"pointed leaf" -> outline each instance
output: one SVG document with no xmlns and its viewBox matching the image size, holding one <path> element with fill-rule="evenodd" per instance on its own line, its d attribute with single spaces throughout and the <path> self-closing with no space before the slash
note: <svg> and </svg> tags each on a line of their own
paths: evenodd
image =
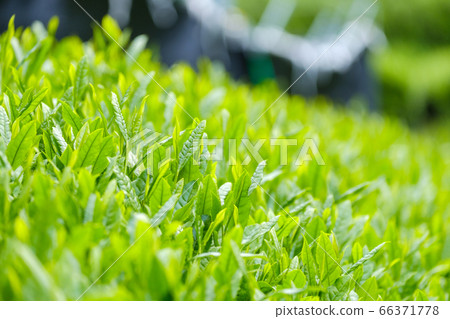
<svg viewBox="0 0 450 319">
<path fill-rule="evenodd" d="M 244 246 L 249 244 L 261 237 L 262 237 L 272 229 L 276 224 L 280 216 L 275 216 L 275 217 L 270 220 L 270 221 L 260 224 L 256 224 L 245 227 L 241 244 Z"/>
<path fill-rule="evenodd" d="M 63 153 L 67 147 L 67 143 L 64 138 L 61 130 L 59 126 L 56 126 L 52 128 L 53 135 L 58 143 L 61 153 Z"/>
<path fill-rule="evenodd" d="M 188 139 L 183 145 L 182 149 L 179 155 L 178 171 L 182 171 L 180 170 L 185 166 L 189 159 L 193 156 L 193 152 L 194 144 L 199 141 L 199 140 L 202 136 L 204 130 L 206 126 L 206 121 L 201 121 L 198 125 L 191 133 Z"/>
<path fill-rule="evenodd" d="M 19 106 L 19 112 L 20 118 L 23 118 L 35 110 L 37 106 L 41 103 L 47 93 L 48 89 L 44 88 L 34 95 L 31 89 L 25 93 L 23 97 Z"/>
<path fill-rule="evenodd" d="M 93 164 L 92 173 L 94 174 L 98 174 L 102 172 L 109 164 L 108 157 L 113 157 L 116 151 L 116 147 L 112 136 L 107 136 L 102 142 L 102 146 L 101 144 L 100 150 Z"/>
<path fill-rule="evenodd" d="M 383 243 L 377 246 L 351 266 L 347 272 L 347 274 L 348 274 L 352 272 L 367 261 L 376 255 L 377 252 L 381 250 L 381 248 L 388 242 L 383 242 Z"/>
<path fill-rule="evenodd" d="M 260 185 L 263 178 L 264 168 L 266 165 L 266 161 L 263 161 L 259 163 L 251 179 L 251 184 L 248 190 L 248 195 L 250 196 L 253 191 Z"/>
<path fill-rule="evenodd" d="M 14 169 L 21 165 L 26 158 L 32 147 L 34 143 L 34 139 L 36 135 L 36 126 L 34 121 L 23 126 L 17 136 L 13 137 L 7 148 L 6 153 L 8 160 L 13 168 Z"/>
<path fill-rule="evenodd" d="M 75 166 L 76 168 L 81 167 L 87 167 L 93 165 L 96 161 L 100 153 L 103 138 L 102 137 L 102 129 L 99 129 L 90 134 L 85 141 L 80 147 L 77 160 Z"/>
<path fill-rule="evenodd" d="M 73 128 L 75 136 L 79 132 L 82 127 L 82 124 L 80 118 L 65 101 L 61 101 L 62 116 L 63 116 L 64 121 L 70 125 Z"/>
<path fill-rule="evenodd" d="M 121 134 L 124 139 L 127 140 L 129 139 L 126 124 L 124 119 L 122 113 L 118 100 L 117 95 L 113 92 L 111 93 L 112 97 L 111 101 L 114 109 L 114 118 L 116 123 L 119 128 Z"/>
<path fill-rule="evenodd" d="M 319 277 L 322 284 L 328 287 L 332 285 L 340 275 L 342 271 L 339 264 L 338 258 L 333 247 L 328 235 L 322 232 L 317 241 L 316 254 L 316 259 L 319 269 Z"/>
<path fill-rule="evenodd" d="M 83 57 L 78 64 L 75 75 L 75 80 L 73 94 L 73 103 L 74 107 L 76 107 L 78 102 L 82 99 L 88 85 L 88 66 L 86 57 Z"/>
<path fill-rule="evenodd" d="M 232 187 L 232 183 L 228 182 L 226 182 L 219 188 L 218 193 L 219 191 L 219 196 L 221 203 L 222 207 L 223 206 L 225 205 L 225 201 L 228 194 L 231 191 Z"/>
<path fill-rule="evenodd" d="M 6 111 L 4 107 L 0 106 L 0 136 L 4 141 L 7 146 L 11 139 L 11 134 L 10 121 Z"/>
</svg>

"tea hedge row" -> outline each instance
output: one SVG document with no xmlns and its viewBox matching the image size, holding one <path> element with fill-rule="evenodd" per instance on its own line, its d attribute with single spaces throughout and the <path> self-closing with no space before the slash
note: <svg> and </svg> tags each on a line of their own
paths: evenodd
<svg viewBox="0 0 450 319">
<path fill-rule="evenodd" d="M 15 29 L 12 20 L 9 29 L 0 39 L 0 70 L 1 74 L 0 115 L 0 298 L 6 300 L 391 300 L 448 300 L 450 264 L 449 210 L 450 184 L 448 129 L 444 127 L 421 133 L 412 132 L 396 121 L 356 109 L 346 110 L 336 109 L 323 100 L 307 102 L 300 97 L 284 97 L 268 109 L 281 92 L 272 83 L 254 87 L 232 81 L 220 66 L 204 61 L 200 63 L 198 74 L 182 63 L 167 70 L 153 59 L 143 35 L 132 40 L 107 16 L 101 24 L 112 38 L 96 28 L 93 39 L 85 44 L 75 37 L 55 41 L 56 18 L 45 29 L 39 22 L 27 29 Z M 306 140 L 313 141 L 325 164 L 321 166 L 310 151 L 300 164 L 296 162 L 300 148 Z M 224 160 L 212 160 L 214 149 L 206 144 L 208 138 L 222 140 Z M 256 145 L 261 158 L 252 156 L 242 139 Z M 239 147 L 236 152 L 230 146 L 235 139 Z M 275 139 L 286 144 L 269 143 Z"/>
</svg>

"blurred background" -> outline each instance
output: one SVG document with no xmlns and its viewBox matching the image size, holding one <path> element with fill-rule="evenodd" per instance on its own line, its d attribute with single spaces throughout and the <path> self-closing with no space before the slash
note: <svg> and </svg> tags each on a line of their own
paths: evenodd
<svg viewBox="0 0 450 319">
<path fill-rule="evenodd" d="M 35 21 L 46 23 L 53 16 L 59 16 L 60 24 L 57 36 L 77 35 L 87 41 L 92 35 L 93 21 L 77 4 L 81 6 L 98 22 L 107 14 L 111 15 L 122 28 L 130 28 L 133 36 L 144 34 L 149 37 L 151 45 L 163 63 L 169 66 L 180 61 L 186 62 L 196 68 L 199 58 L 207 57 L 222 64 L 236 79 L 257 83 L 268 80 L 276 80 L 282 89 L 289 88 L 290 93 L 311 97 L 323 95 L 341 105 L 362 104 L 377 112 L 399 117 L 412 126 L 420 126 L 450 116 L 450 0 L 378 0 L 310 0 L 75 0 L 0 0 L 0 32 L 6 30 L 9 19 L 15 13 L 16 26 L 29 26 Z"/>
</svg>

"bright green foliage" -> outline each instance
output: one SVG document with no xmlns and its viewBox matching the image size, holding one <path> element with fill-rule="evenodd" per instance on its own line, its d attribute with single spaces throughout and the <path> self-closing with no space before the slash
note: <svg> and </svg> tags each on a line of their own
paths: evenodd
<svg viewBox="0 0 450 319">
<path fill-rule="evenodd" d="M 38 27 L 14 30 L 13 23 L 0 40 L 1 74 L 0 113 L 0 299 L 11 300 L 254 300 L 436 300 L 449 299 L 450 250 L 449 223 L 450 174 L 448 128 L 436 128 L 433 132 L 413 133 L 395 121 L 361 111 L 335 109 L 322 100 L 307 103 L 300 97 L 284 97 L 253 126 L 249 125 L 281 94 L 271 83 L 253 88 L 233 82 L 219 66 L 203 61 L 198 74 L 182 63 L 167 71 L 153 60 L 142 36 L 129 43 L 129 33 L 123 32 L 108 17 L 102 24 L 116 40 L 130 50 L 144 70 L 126 56 L 116 43 L 96 28 L 92 42 L 84 43 L 72 36 L 58 42 L 53 38 L 55 21 L 51 20 L 48 34 Z M 228 142 L 247 137 L 254 146 L 259 139 L 288 138 L 298 142 L 297 147 L 288 147 L 287 165 L 283 165 L 279 146 L 270 145 L 269 140 L 260 147 L 261 160 L 250 160 L 248 165 L 240 165 L 249 155 L 244 146 L 235 152 Z M 313 138 L 326 164 L 322 166 L 313 161 L 294 165 L 304 140 Z M 213 147 L 205 145 L 206 136 L 223 140 L 225 161 L 211 161 Z M 149 74 L 169 92 L 170 97 L 148 78 Z"/>
</svg>

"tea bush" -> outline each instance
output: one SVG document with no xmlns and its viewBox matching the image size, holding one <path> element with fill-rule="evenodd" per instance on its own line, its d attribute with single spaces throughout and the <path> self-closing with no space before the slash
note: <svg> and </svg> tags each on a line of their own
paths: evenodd
<svg viewBox="0 0 450 319">
<path fill-rule="evenodd" d="M 283 97 L 269 109 L 281 92 L 271 83 L 252 88 L 232 80 L 219 66 L 203 60 L 197 74 L 188 66 L 179 64 L 167 70 L 154 60 L 143 36 L 130 40 L 128 32 L 122 32 L 111 18 L 106 17 L 101 23 L 113 40 L 96 27 L 92 41 L 83 44 L 76 36 L 55 41 L 57 19 L 51 19 L 47 29 L 37 22 L 30 28 L 15 30 L 12 19 L 8 31 L 0 37 L 0 212 L 0 299 L 7 300 L 431 300 L 449 300 L 450 250 L 449 219 L 450 177 L 448 127 L 444 126 L 421 132 L 412 132 L 397 121 L 357 109 L 337 109 L 321 98 L 308 103 L 301 97 Z M 241 145 L 235 153 L 229 141 L 245 139 L 255 145 L 260 141 L 259 156 L 249 157 L 249 149 Z M 311 152 L 303 154 L 304 163 L 295 163 L 304 141 L 313 141 L 325 165 Z M 223 160 L 212 160 L 213 147 L 206 144 L 207 138 L 223 140 Z M 297 147 L 285 145 L 287 157 L 283 158 L 282 146 L 269 143 L 270 138 L 297 143 Z M 126 55 L 117 43 L 128 50 Z"/>
</svg>

